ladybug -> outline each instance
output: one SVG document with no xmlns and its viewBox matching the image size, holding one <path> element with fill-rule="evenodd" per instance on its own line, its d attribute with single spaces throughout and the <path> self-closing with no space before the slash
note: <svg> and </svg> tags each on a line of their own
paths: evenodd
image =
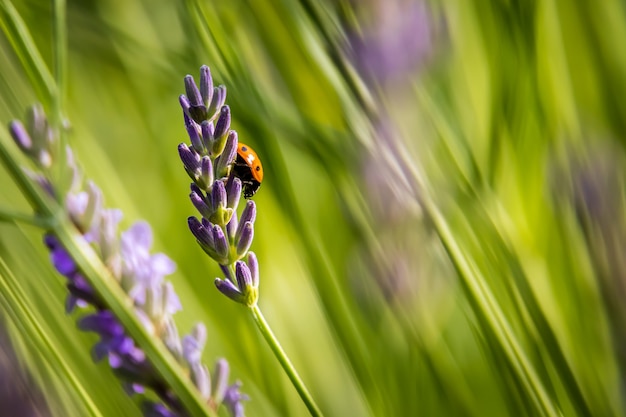
<svg viewBox="0 0 626 417">
<path fill-rule="evenodd" d="M 261 162 L 255 151 L 248 146 L 242 143 L 238 143 L 237 155 L 233 167 L 233 175 L 241 180 L 244 197 L 247 199 L 251 198 L 257 191 L 260 186 L 263 179 L 263 170 Z"/>
</svg>

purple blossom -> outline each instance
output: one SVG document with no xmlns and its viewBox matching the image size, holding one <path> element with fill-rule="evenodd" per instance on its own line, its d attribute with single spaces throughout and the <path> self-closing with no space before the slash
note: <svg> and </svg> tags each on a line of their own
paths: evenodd
<svg viewBox="0 0 626 417">
<path fill-rule="evenodd" d="M 243 401 L 249 400 L 249 397 L 247 395 L 240 392 L 241 384 L 238 380 L 237 382 L 229 386 L 226 391 L 224 397 L 223 403 L 227 408 L 233 417 L 244 417 L 244 412 Z"/>
<path fill-rule="evenodd" d="M 29 112 L 26 127 L 21 122 L 13 122 L 10 126 L 11 134 L 19 148 L 45 173 L 35 172 L 29 175 L 50 195 L 63 197 L 67 216 L 81 233 L 86 242 L 91 245 L 132 302 L 136 315 L 151 334 L 158 335 L 183 368 L 189 372 L 189 376 L 203 396 L 208 400 L 211 393 L 212 383 L 207 367 L 201 363 L 202 350 L 206 340 L 206 330 L 202 324 L 195 326 L 193 333 L 181 342 L 172 315 L 183 307 L 171 283 L 164 278 L 175 271 L 176 264 L 163 253 L 150 253 L 154 238 L 148 223 L 138 222 L 121 234 L 118 227 L 122 217 L 120 210 L 103 208 L 103 195 L 95 184 L 83 181 L 70 149 L 67 150 L 66 167 L 71 183 L 66 189 L 59 189 L 45 174 L 56 161 L 51 157 L 55 136 L 40 108 L 34 108 Z M 47 233 L 43 239 L 50 252 L 50 259 L 56 270 L 67 278 L 68 295 L 66 301 L 66 312 L 72 312 L 78 307 L 94 309 L 77 320 L 80 330 L 98 333 L 99 339 L 92 349 L 94 362 L 106 359 L 129 395 L 142 394 L 147 388 L 159 395 L 163 403 L 143 401 L 142 409 L 145 416 L 184 417 L 183 407 L 152 366 L 144 351 L 139 347 L 82 274 L 72 256 L 53 234 Z M 203 72 L 202 91 L 197 93 L 188 83 L 194 102 L 181 98 L 187 121 L 194 123 L 189 116 L 205 112 L 213 97 L 223 104 L 224 92 L 203 91 L 212 86 L 207 78 L 208 68 Z M 204 184 L 205 189 L 213 184 L 211 160 L 207 157 L 198 157 L 196 151 L 181 146 L 180 153 L 192 178 L 196 176 L 199 183 Z M 229 201 L 223 184 L 211 196 L 225 216 L 232 210 L 226 206 Z M 199 229 L 209 227 L 213 233 L 211 225 L 203 220 L 198 222 Z M 212 136 L 213 130 L 211 122 L 206 122 L 208 135 Z M 213 400 L 208 403 L 217 410 L 221 403 Z M 222 120 L 221 129 L 224 125 L 229 120 Z M 200 166 L 194 165 L 196 157 Z"/>
</svg>

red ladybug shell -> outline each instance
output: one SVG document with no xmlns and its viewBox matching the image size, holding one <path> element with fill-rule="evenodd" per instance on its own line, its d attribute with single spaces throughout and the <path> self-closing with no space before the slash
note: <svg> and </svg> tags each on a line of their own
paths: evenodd
<svg viewBox="0 0 626 417">
<path fill-rule="evenodd" d="M 233 174 L 241 180 L 243 194 L 245 198 L 251 198 L 258 190 L 263 179 L 263 169 L 260 161 L 255 151 L 253 150 L 247 145 L 240 143 L 238 145 L 237 156 L 233 166 Z"/>
<path fill-rule="evenodd" d="M 261 162 L 256 152 L 247 145 L 239 142 L 237 152 L 238 156 L 244 160 L 246 165 L 250 168 L 252 176 L 255 180 L 261 183 L 263 179 L 263 170 Z"/>
</svg>

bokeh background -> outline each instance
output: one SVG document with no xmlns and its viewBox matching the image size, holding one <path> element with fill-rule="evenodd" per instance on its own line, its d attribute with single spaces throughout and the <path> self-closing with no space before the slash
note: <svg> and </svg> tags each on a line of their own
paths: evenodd
<svg viewBox="0 0 626 417">
<path fill-rule="evenodd" d="M 253 247 L 261 264 L 260 306 L 317 402 L 327 416 L 625 416 L 626 336 L 626 216 L 624 200 L 626 125 L 626 6 L 622 1 L 496 0 L 473 1 L 367 0 L 230 0 L 89 0 L 68 2 L 66 24 L 68 37 L 66 115 L 70 124 L 70 142 L 85 173 L 103 189 L 107 206 L 124 210 L 124 226 L 145 218 L 154 228 L 157 250 L 167 253 L 179 265 L 173 281 L 185 307 L 176 317 L 182 334 L 198 320 L 208 325 L 207 363 L 224 356 L 251 399 L 246 405 L 247 416 L 299 416 L 308 413 L 244 309 L 218 293 L 212 282 L 221 271 L 198 247 L 186 227 L 186 217 L 196 214 L 187 197 L 189 181 L 178 158 L 176 146 L 187 139 L 177 97 L 184 92 L 183 77 L 209 64 L 216 83 L 228 86 L 228 100 L 239 139 L 255 148 L 263 163 L 266 178 L 255 199 L 259 210 Z M 139 408 L 125 394 L 105 364 L 92 364 L 89 350 L 96 336 L 77 332 L 75 318 L 64 315 L 65 280 L 50 267 L 39 229 L 13 221 L 0 222 L 2 340 L 0 351 L 0 415 L 140 416 Z M 27 51 L 37 55 L 52 72 L 54 52 L 52 2 L 37 0 L 0 0 L 0 122 L 22 117 L 27 106 L 38 101 L 50 110 L 51 96 Z M 28 213 L 29 208 L 6 170 L 0 169 L 0 208 Z"/>
</svg>

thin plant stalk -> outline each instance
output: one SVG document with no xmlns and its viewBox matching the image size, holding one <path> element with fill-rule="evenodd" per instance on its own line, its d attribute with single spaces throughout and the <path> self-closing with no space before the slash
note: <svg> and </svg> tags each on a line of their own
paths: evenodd
<svg viewBox="0 0 626 417">
<path fill-rule="evenodd" d="M 300 396 L 312 416 L 317 417 L 321 417 L 322 413 L 314 401 L 311 395 L 292 364 L 264 317 L 258 305 L 250 306 L 250 311 L 261 333 L 268 344 Z"/>
</svg>

